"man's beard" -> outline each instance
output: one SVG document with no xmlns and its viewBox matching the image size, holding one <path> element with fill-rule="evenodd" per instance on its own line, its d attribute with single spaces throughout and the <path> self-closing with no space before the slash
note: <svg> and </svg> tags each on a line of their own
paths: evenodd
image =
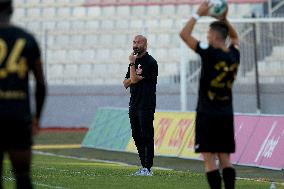
<svg viewBox="0 0 284 189">
<path fill-rule="evenodd" d="M 141 48 L 140 49 L 138 48 L 133 48 L 134 53 L 138 55 L 143 53 L 145 50 Z"/>
</svg>

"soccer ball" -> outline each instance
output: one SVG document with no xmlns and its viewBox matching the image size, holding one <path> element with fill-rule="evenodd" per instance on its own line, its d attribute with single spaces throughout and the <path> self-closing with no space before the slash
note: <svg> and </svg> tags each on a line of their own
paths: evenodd
<svg viewBox="0 0 284 189">
<path fill-rule="evenodd" d="M 220 16 L 225 12 L 227 8 L 227 4 L 226 0 L 209 0 L 209 5 L 213 6 L 209 9 L 209 15 L 212 16 Z"/>
</svg>

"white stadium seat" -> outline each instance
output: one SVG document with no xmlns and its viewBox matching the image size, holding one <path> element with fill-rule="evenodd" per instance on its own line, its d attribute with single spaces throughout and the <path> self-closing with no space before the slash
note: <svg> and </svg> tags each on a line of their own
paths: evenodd
<svg viewBox="0 0 284 189">
<path fill-rule="evenodd" d="M 48 75 L 52 75 L 50 74 L 49 73 L 49 72 L 52 73 L 53 78 L 54 77 L 59 76 L 61 76 L 63 72 L 63 65 L 61 64 L 48 64 L 48 71 Z"/>
<path fill-rule="evenodd" d="M 105 48 L 103 49 L 97 49 L 96 54 L 96 60 L 99 61 L 103 61 L 101 62 L 109 60 L 111 58 L 110 54 L 110 50 Z"/>
<path fill-rule="evenodd" d="M 73 13 L 72 16 L 79 17 L 83 17 L 87 15 L 87 10 L 83 7 L 74 7 L 72 10 Z"/>
<path fill-rule="evenodd" d="M 115 25 L 115 21 L 114 20 L 104 19 L 106 20 L 101 20 L 101 25 L 99 26 L 103 29 L 113 29 Z"/>
<path fill-rule="evenodd" d="M 54 43 L 55 46 L 61 46 L 65 47 L 69 45 L 69 39 L 70 39 L 69 35 L 64 35 L 56 36 L 48 35 L 55 38 Z M 49 41 L 49 38 L 48 39 Z"/>
<path fill-rule="evenodd" d="M 86 8 L 87 10 L 87 16 L 90 17 L 96 17 L 101 15 L 101 8 L 97 7 L 90 7 Z"/>
<path fill-rule="evenodd" d="M 68 50 L 67 55 L 66 57 L 67 61 L 77 63 L 81 63 L 82 58 L 82 54 L 80 50 Z"/>
<path fill-rule="evenodd" d="M 143 28 L 145 26 L 144 21 L 140 19 L 141 20 L 136 19 L 132 19 L 130 22 L 130 28 Z"/>
<path fill-rule="evenodd" d="M 165 5 L 163 6 L 162 7 L 162 11 L 161 11 L 163 15 L 175 15 L 176 13 L 176 7 L 173 5 Z"/>
<path fill-rule="evenodd" d="M 170 43 L 170 36 L 171 35 L 162 33 L 158 35 L 158 39 L 157 39 L 156 43 L 162 45 L 169 45 Z"/>
<path fill-rule="evenodd" d="M 176 10 L 176 14 L 182 17 L 189 16 L 192 14 L 191 6 L 189 5 L 177 5 Z"/>
<path fill-rule="evenodd" d="M 47 7 L 49 8 L 43 8 L 42 11 L 42 16 L 45 18 L 54 18 L 56 15 L 56 9 L 52 7 Z"/>
<path fill-rule="evenodd" d="M 78 65 L 74 64 L 65 64 L 63 70 L 63 76 L 65 77 L 69 77 L 76 76 L 78 72 Z"/>
<path fill-rule="evenodd" d="M 67 7 L 62 7 L 64 8 L 58 8 L 57 11 L 57 15 L 59 18 L 62 17 L 66 17 L 67 18 L 71 16 L 71 8 Z"/>
<path fill-rule="evenodd" d="M 105 46 L 113 44 L 112 43 L 112 37 L 114 37 L 110 34 L 101 34 L 99 38 L 99 41 L 101 45 L 105 45 Z"/>
<path fill-rule="evenodd" d="M 115 15 L 120 16 L 129 16 L 130 14 L 130 7 L 128 6 L 120 6 L 115 9 L 117 9 L 116 12 L 117 14 Z"/>
<path fill-rule="evenodd" d="M 99 43 L 98 40 L 99 40 L 98 36 L 99 37 L 98 35 L 86 35 L 84 38 L 84 45 L 88 46 L 92 46 Z"/>
<path fill-rule="evenodd" d="M 102 15 L 105 16 L 111 16 L 115 15 L 115 11 L 116 13 L 115 8 L 114 6 L 110 6 L 108 7 L 103 7 L 102 10 Z"/>
<path fill-rule="evenodd" d="M 148 18 L 150 19 L 147 19 L 145 23 L 145 27 L 150 28 L 158 28 L 159 26 L 159 20 L 155 19 L 154 19 Z"/>
<path fill-rule="evenodd" d="M 156 5 L 152 5 L 154 6 L 148 6 L 147 8 L 146 15 L 160 15 L 161 13 L 160 8 L 161 10 L 160 6 Z"/>
<path fill-rule="evenodd" d="M 14 19 L 23 18 L 21 17 L 26 17 L 26 15 L 27 9 L 23 8 L 18 8 L 17 11 L 15 11 L 12 18 Z"/>
<path fill-rule="evenodd" d="M 115 24 L 115 28 L 120 29 L 125 29 L 130 27 L 130 21 L 125 19 L 118 19 L 114 22 L 117 22 Z"/>
<path fill-rule="evenodd" d="M 159 27 L 162 28 L 172 28 L 174 25 L 174 19 L 173 19 L 167 18 L 169 19 L 162 19 L 161 18 Z"/>
<path fill-rule="evenodd" d="M 77 21 L 72 21 L 71 23 L 71 27 L 73 30 L 77 30 L 82 28 L 82 30 L 85 26 L 85 22 L 82 20 L 75 20 Z"/>
<path fill-rule="evenodd" d="M 82 64 L 78 65 L 78 75 L 82 76 L 86 76 L 94 74 L 92 71 L 92 64 L 84 63 L 86 64 Z"/>
<path fill-rule="evenodd" d="M 83 61 L 90 62 L 95 60 L 96 58 L 95 50 L 93 49 L 88 49 L 86 50 L 81 50 L 81 60 Z"/>
<path fill-rule="evenodd" d="M 60 30 L 69 30 L 71 27 L 71 22 L 69 21 L 58 21 L 60 22 L 56 22 L 56 28 Z"/>
<path fill-rule="evenodd" d="M 141 15 L 145 15 L 146 7 L 144 6 L 134 6 L 132 7 L 131 8 L 131 15 L 129 16 L 133 17 Z"/>
<path fill-rule="evenodd" d="M 29 8 L 27 11 L 27 16 L 32 18 L 39 17 L 41 14 L 41 9 L 39 8 Z"/>
<path fill-rule="evenodd" d="M 13 18 L 13 22 L 35 33 L 37 37 L 42 44 L 44 53 L 46 53 L 47 69 L 48 78 L 54 83 L 69 83 L 76 84 L 77 81 L 83 81 L 89 84 L 106 84 L 120 83 L 125 74 L 129 55 L 132 51 L 132 41 L 134 36 L 138 34 L 146 35 L 148 42 L 148 50 L 158 61 L 161 75 L 165 77 L 177 74 L 178 70 L 178 64 L 180 60 L 180 48 L 181 42 L 178 32 L 181 30 L 182 20 L 189 18 L 193 12 L 197 10 L 197 5 L 182 4 L 169 4 L 170 1 L 114 0 L 94 0 L 93 3 L 99 3 L 94 6 L 83 6 L 88 1 L 82 0 L 15 0 L 16 10 Z M 283 60 L 283 46 L 274 47 L 269 56 L 265 58 L 265 63 L 259 64 L 260 74 L 266 70 L 270 73 L 279 74 L 282 70 L 284 73 L 284 64 L 280 64 L 278 59 Z M 247 15 L 251 12 L 251 5 L 241 3 L 239 4 L 230 4 L 230 17 L 238 18 Z M 206 32 L 207 28 L 199 25 L 193 34 L 199 39 L 206 39 Z M 121 78 L 115 78 L 111 79 L 105 74 L 105 70 L 110 70 L 111 74 Z M 196 60 L 197 56 L 192 52 L 188 50 L 189 59 Z M 147 2 L 147 6 L 141 5 L 141 2 Z M 127 2 L 132 4 L 132 6 L 126 6 Z M 116 3 L 124 3 L 115 7 Z M 45 41 L 47 41 L 47 49 L 45 49 Z M 274 79 L 266 78 L 266 82 Z M 157 5 L 164 2 L 164 5 Z"/>
</svg>

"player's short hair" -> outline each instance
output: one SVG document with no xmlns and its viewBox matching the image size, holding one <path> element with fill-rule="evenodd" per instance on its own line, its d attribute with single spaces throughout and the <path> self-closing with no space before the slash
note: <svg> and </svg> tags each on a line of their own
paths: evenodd
<svg viewBox="0 0 284 189">
<path fill-rule="evenodd" d="M 229 29 L 227 25 L 222 21 L 215 21 L 210 24 L 210 29 L 214 30 L 214 31 L 218 32 L 221 38 L 221 39 L 226 40 L 227 36 L 228 38 Z"/>
<path fill-rule="evenodd" d="M 12 0 L 0 0 L 0 14 L 2 15 L 6 15 L 8 16 L 12 14 L 13 10 L 12 4 Z"/>
</svg>

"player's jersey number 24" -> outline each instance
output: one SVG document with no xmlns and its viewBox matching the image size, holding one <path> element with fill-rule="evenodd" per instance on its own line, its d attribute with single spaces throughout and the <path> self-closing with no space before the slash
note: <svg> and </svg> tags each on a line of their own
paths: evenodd
<svg viewBox="0 0 284 189">
<path fill-rule="evenodd" d="M 11 74 L 16 74 L 19 78 L 20 79 L 24 79 L 26 76 L 28 72 L 28 68 L 27 61 L 26 57 L 22 57 L 21 55 L 23 51 L 26 44 L 26 40 L 22 38 L 17 39 L 15 43 L 10 52 L 10 54 L 8 49 L 7 44 L 4 40 L 0 38 L 0 79 L 4 79 L 8 77 L 10 73 Z"/>
</svg>

